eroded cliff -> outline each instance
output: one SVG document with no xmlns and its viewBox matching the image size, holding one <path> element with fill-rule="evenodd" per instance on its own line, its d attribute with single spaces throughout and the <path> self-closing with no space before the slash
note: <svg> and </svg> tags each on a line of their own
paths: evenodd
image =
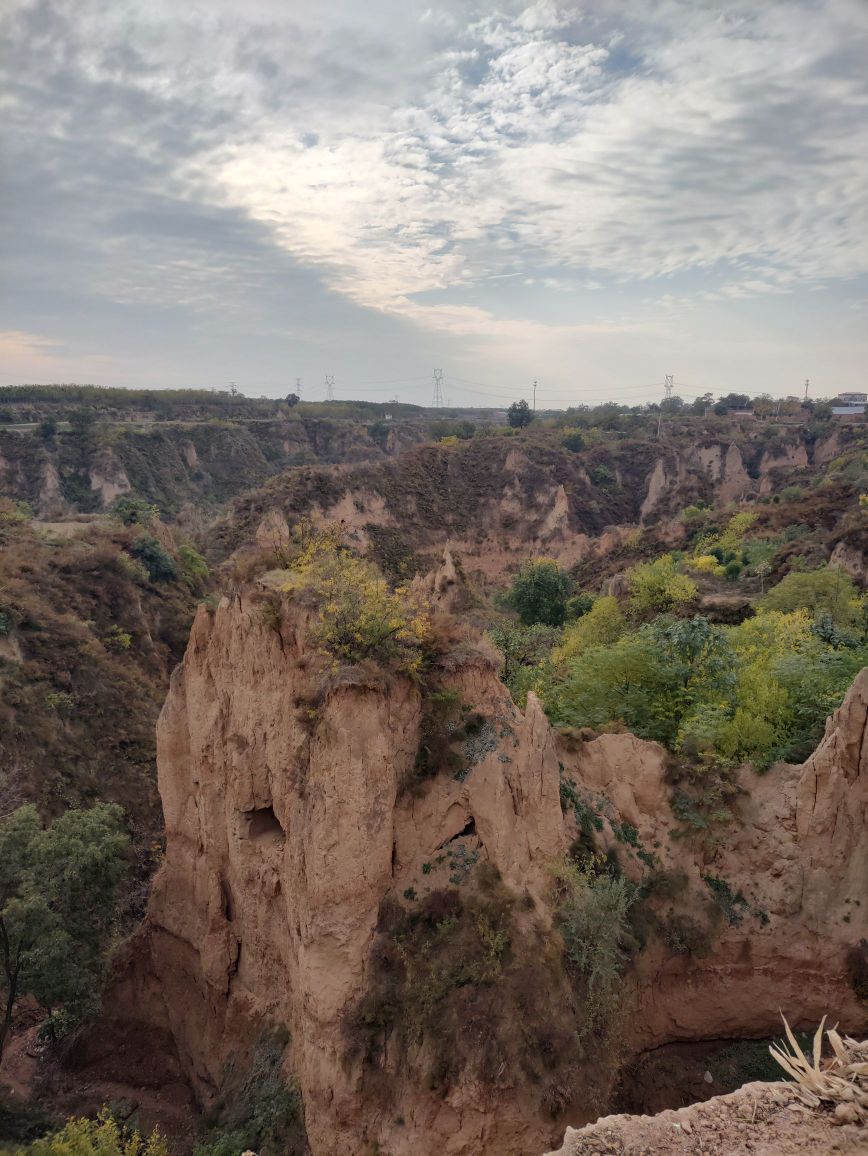
<svg viewBox="0 0 868 1156">
<path fill-rule="evenodd" d="M 852 1032 L 865 1029 L 868 1010 L 852 986 L 849 960 L 865 933 L 868 677 L 863 671 L 809 762 L 745 778 L 739 817 L 715 842 L 675 837 L 664 749 L 631 736 L 606 734 L 560 746 L 532 694 L 524 714 L 514 706 L 483 647 L 464 645 L 443 664 L 438 695 L 458 712 L 445 730 L 461 761 L 420 765 L 420 750 L 431 743 L 431 703 L 409 679 L 358 668 L 334 670 L 316 653 L 305 608 L 249 591 L 200 610 L 158 726 L 158 761 L 168 843 L 134 969 L 109 1000 L 112 1015 L 166 1027 L 202 1103 L 216 1096 L 227 1064 L 269 1023 L 285 1024 L 292 1035 L 287 1064 L 300 1084 L 312 1153 L 527 1153 L 554 1143 L 566 1123 L 583 1123 L 597 1114 L 622 1057 L 674 1040 L 764 1034 L 776 1029 L 780 1007 L 798 1024 L 829 1014 Z M 623 872 L 642 887 L 645 917 L 626 974 L 614 1057 L 593 1056 L 593 1039 L 575 1048 L 585 1009 L 566 979 L 551 901 L 551 867 L 578 836 L 581 816 L 590 816 L 599 854 L 617 847 Z M 455 929 L 468 971 L 438 1006 L 443 927 Z M 688 942 L 691 924 L 706 941 Z"/>
</svg>

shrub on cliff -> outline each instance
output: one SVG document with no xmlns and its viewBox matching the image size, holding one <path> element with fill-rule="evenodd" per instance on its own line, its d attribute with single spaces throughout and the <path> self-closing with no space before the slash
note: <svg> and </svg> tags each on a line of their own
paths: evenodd
<svg viewBox="0 0 868 1156">
<path fill-rule="evenodd" d="M 560 631 L 555 628 L 541 624 L 526 626 L 508 622 L 493 626 L 488 633 L 503 657 L 503 666 L 501 678 L 510 691 L 514 701 L 524 707 L 528 690 L 533 688 L 534 683 L 541 675 L 541 669 L 560 638 Z"/>
<path fill-rule="evenodd" d="M 519 914 L 517 897 L 506 887 L 491 864 L 480 861 L 457 887 L 432 891 L 408 910 L 394 903 L 384 903 L 371 956 L 371 982 L 365 995 L 346 1012 L 345 1027 L 348 1059 L 359 1059 L 378 1070 L 388 1054 L 390 1068 L 397 1063 L 412 1069 L 430 1090 L 442 1094 L 470 1079 L 492 1086 L 527 1086 L 554 1116 L 568 1104 L 577 1091 L 577 1044 L 574 1019 L 569 1013 L 570 991 L 557 936 L 529 915 L 532 903 Z"/>
<path fill-rule="evenodd" d="M 111 508 L 111 514 L 125 525 L 146 525 L 153 519 L 159 517 L 159 508 L 154 504 L 148 502 L 144 499 L 128 495 L 124 495 L 116 499 Z"/>
<path fill-rule="evenodd" d="M 604 596 L 595 600 L 589 610 L 574 622 L 567 625 L 562 645 L 555 651 L 554 660 L 559 663 L 565 663 L 580 656 L 595 646 L 606 645 L 616 642 L 628 629 L 626 620 L 615 597 L 611 596 Z"/>
<path fill-rule="evenodd" d="M 627 916 L 636 896 L 636 888 L 622 876 L 583 870 L 570 861 L 564 861 L 554 871 L 558 926 L 563 937 L 568 968 L 583 1004 L 579 1038 L 603 1035 L 613 1027 L 626 953 L 623 946 L 629 937 Z"/>
<path fill-rule="evenodd" d="M 302 1099 L 297 1084 L 284 1073 L 284 1059 L 290 1035 L 282 1026 L 262 1031 L 255 1044 L 249 1066 L 240 1065 L 234 1057 L 227 1063 L 217 1108 L 210 1117 L 211 1125 L 194 1149 L 194 1156 L 238 1156 L 251 1150 L 262 1156 L 299 1156 L 307 1152 Z"/>
<path fill-rule="evenodd" d="M 291 565 L 292 578 L 282 587 L 286 591 L 305 591 L 315 598 L 319 613 L 315 634 L 322 648 L 336 659 L 353 664 L 371 660 L 390 668 L 414 675 L 421 671 L 432 645 L 432 634 L 429 607 L 422 594 L 404 586 L 391 587 L 372 563 L 351 553 L 342 547 L 334 534 L 317 534 L 304 543 Z"/>
</svg>

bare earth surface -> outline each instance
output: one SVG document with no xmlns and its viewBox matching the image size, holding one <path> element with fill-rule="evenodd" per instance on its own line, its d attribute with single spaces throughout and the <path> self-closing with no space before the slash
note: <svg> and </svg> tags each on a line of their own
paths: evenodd
<svg viewBox="0 0 868 1156">
<path fill-rule="evenodd" d="M 727 1156 L 864 1156 L 868 1151 L 868 1127 L 838 1124 L 832 1110 L 811 1110 L 801 1106 L 788 1084 L 750 1083 L 731 1094 L 674 1111 L 666 1111 L 654 1116 L 611 1115 L 579 1130 L 567 1129 L 563 1147 L 545 1156 Z"/>
</svg>

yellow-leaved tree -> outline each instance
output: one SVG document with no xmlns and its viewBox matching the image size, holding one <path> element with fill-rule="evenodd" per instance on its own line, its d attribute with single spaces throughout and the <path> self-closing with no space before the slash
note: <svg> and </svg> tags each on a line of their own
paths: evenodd
<svg viewBox="0 0 868 1156">
<path fill-rule="evenodd" d="M 36 1140 L 24 1147 L 15 1147 L 16 1156 L 169 1156 L 168 1146 L 163 1136 L 156 1130 L 146 1137 L 134 1130 L 130 1130 L 122 1126 L 104 1110 L 96 1119 L 72 1119 L 59 1131 Z M 12 1156 L 12 1149 L 0 1149 L 0 1156 Z"/>
<path fill-rule="evenodd" d="M 285 592 L 306 591 L 316 598 L 319 616 L 315 632 L 321 647 L 335 659 L 350 663 L 371 660 L 412 675 L 420 672 L 431 649 L 432 637 L 430 606 L 423 592 L 404 586 L 391 587 L 373 563 L 352 553 L 341 545 L 339 531 L 328 529 L 307 536 L 290 568 L 290 579 L 281 587 Z"/>
</svg>

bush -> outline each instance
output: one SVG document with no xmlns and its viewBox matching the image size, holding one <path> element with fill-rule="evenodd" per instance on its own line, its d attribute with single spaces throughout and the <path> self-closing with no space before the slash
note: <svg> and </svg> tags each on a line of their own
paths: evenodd
<svg viewBox="0 0 868 1156">
<path fill-rule="evenodd" d="M 104 1109 L 96 1119 L 72 1119 L 59 1131 L 34 1141 L 25 1147 L 16 1149 L 17 1156 L 169 1156 L 169 1148 L 163 1136 L 156 1130 L 146 1137 L 121 1125 Z"/>
<path fill-rule="evenodd" d="M 590 611 L 593 607 L 596 600 L 592 595 L 586 593 L 582 593 L 569 598 L 566 605 L 566 616 L 568 620 L 575 620 L 581 617 Z"/>
<path fill-rule="evenodd" d="M 348 1059 L 360 1057 L 380 1073 L 384 1054 L 429 1090 L 441 1094 L 474 1080 L 491 1087 L 527 1087 L 549 1113 L 559 1114 L 574 1098 L 578 1055 L 569 988 L 558 937 L 529 914 L 532 904 L 518 915 L 516 896 L 503 884 L 494 866 L 482 860 L 464 874 L 460 887 L 437 889 L 417 900 L 409 911 L 395 903 L 384 903 L 371 956 L 371 982 L 366 994 L 347 1014 L 345 1022 Z"/>
<path fill-rule="evenodd" d="M 675 561 L 671 554 L 666 554 L 651 562 L 635 566 L 628 574 L 631 610 L 640 615 L 669 611 L 693 600 L 698 592 L 695 583 L 688 577 L 678 572 Z"/>
<path fill-rule="evenodd" d="M 159 508 L 154 504 L 150 503 L 143 499 L 125 495 L 118 498 L 111 507 L 111 514 L 125 525 L 147 525 L 151 520 L 159 517 Z"/>
<path fill-rule="evenodd" d="M 588 471 L 591 482 L 595 486 L 602 489 L 609 489 L 616 481 L 616 476 L 612 469 L 604 464 L 598 464 L 590 467 Z"/>
<path fill-rule="evenodd" d="M 517 703 L 526 694 L 528 688 L 524 684 L 526 673 L 532 669 L 536 671 L 541 663 L 549 657 L 553 648 L 560 639 L 560 632 L 555 628 L 539 624 L 526 626 L 509 623 L 493 627 L 489 632 L 491 638 L 503 656 L 504 663 L 502 677 Z"/>
<path fill-rule="evenodd" d="M 605 596 L 596 599 L 588 612 L 574 622 L 568 624 L 565 630 L 563 645 L 552 655 L 555 662 L 561 664 L 569 662 L 595 647 L 615 643 L 627 630 L 627 623 L 615 597 Z"/>
<path fill-rule="evenodd" d="M 300 1156 L 308 1151 L 304 1137 L 304 1116 L 301 1096 L 296 1083 L 285 1078 L 283 1066 L 289 1035 L 284 1027 L 265 1030 L 256 1042 L 249 1068 L 242 1074 L 237 1071 L 237 1062 L 232 1060 L 228 1066 L 221 1098 L 225 1106 L 218 1112 L 216 1121 L 194 1149 L 194 1156 L 240 1156 L 243 1152 L 252 1150 L 263 1156 Z"/>
<path fill-rule="evenodd" d="M 779 583 L 766 593 L 760 604 L 761 609 L 786 613 L 805 608 L 815 616 L 821 611 L 827 612 L 836 626 L 851 626 L 861 619 L 861 606 L 859 594 L 851 578 L 838 568 L 825 567 L 819 570 L 806 572 L 791 572 Z"/>
<path fill-rule="evenodd" d="M 572 430 L 563 437 L 563 444 L 566 449 L 573 453 L 582 452 L 585 448 L 585 440 L 581 433 L 577 430 Z"/>
<path fill-rule="evenodd" d="M 121 653 L 130 650 L 132 643 L 132 635 L 115 624 L 103 639 L 103 643 L 106 648 L 117 653 Z"/>
<path fill-rule="evenodd" d="M 190 590 L 196 592 L 200 591 L 205 581 L 209 577 L 210 571 L 204 557 L 188 544 L 182 544 L 178 549 L 178 559 L 180 566 L 181 577 Z"/>
<path fill-rule="evenodd" d="M 628 912 L 636 897 L 636 890 L 624 877 L 607 874 L 592 875 L 584 872 L 575 864 L 567 862 L 556 869 L 557 923 L 563 937 L 568 968 L 584 1003 L 584 1022 L 579 1035 L 603 1035 L 612 1025 L 616 1010 L 623 966 L 626 956 L 623 945 L 628 936 Z"/>
<path fill-rule="evenodd" d="M 149 579 L 153 583 L 172 581 L 177 577 L 177 567 L 175 561 L 155 537 L 143 535 L 134 540 L 129 547 L 131 554 L 143 564 L 147 571 Z"/>
<path fill-rule="evenodd" d="M 826 717 L 839 706 L 852 680 L 868 659 L 864 630 L 837 628 L 826 610 L 814 620 L 804 607 L 788 613 L 766 609 L 737 626 L 713 627 L 706 618 L 677 619 L 665 614 L 631 632 L 614 598 L 599 598 L 590 612 L 565 628 L 564 641 L 536 686 L 554 725 L 597 729 L 626 727 L 641 737 L 654 739 L 718 769 L 749 761 L 760 771 L 779 759 L 802 761 L 821 738 Z M 725 798 L 709 788 L 699 811 L 694 798 L 686 799 L 684 819 L 691 827 L 705 827 L 732 816 Z M 836 571 L 825 578 L 837 583 Z"/>
</svg>

